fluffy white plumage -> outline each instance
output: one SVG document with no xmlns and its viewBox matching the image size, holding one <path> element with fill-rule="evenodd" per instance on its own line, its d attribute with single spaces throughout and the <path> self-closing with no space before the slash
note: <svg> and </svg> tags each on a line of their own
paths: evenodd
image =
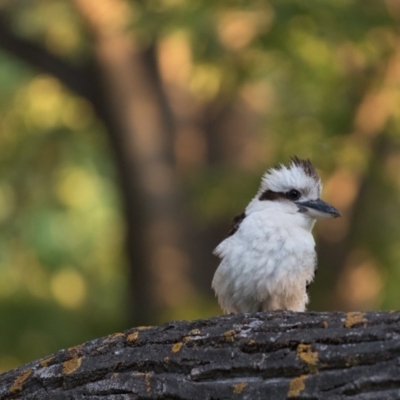
<svg viewBox="0 0 400 400">
<path fill-rule="evenodd" d="M 309 160 L 303 160 L 293 157 L 288 168 L 282 165 L 266 172 L 262 178 L 260 189 L 243 213 L 234 220 L 235 225 L 228 236 L 213 252 L 222 259 L 213 279 L 212 286 L 216 293 L 221 308 L 227 313 L 251 312 L 281 309 L 285 310 L 304 311 L 308 302 L 308 296 L 306 288 L 313 280 L 316 266 L 315 242 L 311 232 L 317 218 L 329 218 L 341 216 L 338 211 L 320 199 L 322 185 L 317 173 Z"/>
</svg>

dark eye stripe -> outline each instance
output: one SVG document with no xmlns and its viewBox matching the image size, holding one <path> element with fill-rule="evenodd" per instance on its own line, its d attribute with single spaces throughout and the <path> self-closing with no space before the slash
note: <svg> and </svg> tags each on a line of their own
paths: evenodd
<svg viewBox="0 0 400 400">
<path fill-rule="evenodd" d="M 267 190 L 263 192 L 259 198 L 259 200 L 263 200 L 274 201 L 280 200 L 287 199 L 286 193 L 282 192 L 276 192 L 269 190 Z"/>
<path fill-rule="evenodd" d="M 269 190 L 264 191 L 259 198 L 259 200 L 263 201 L 264 200 L 273 201 L 288 200 L 293 201 L 298 200 L 301 195 L 299 191 L 293 189 L 288 192 L 276 192 Z"/>
</svg>

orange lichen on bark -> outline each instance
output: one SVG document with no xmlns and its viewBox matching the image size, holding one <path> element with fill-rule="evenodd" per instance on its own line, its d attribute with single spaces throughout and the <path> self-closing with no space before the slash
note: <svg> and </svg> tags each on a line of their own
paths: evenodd
<svg viewBox="0 0 400 400">
<path fill-rule="evenodd" d="M 63 363 L 62 373 L 65 374 L 70 374 L 77 370 L 80 366 L 82 362 L 82 357 L 75 357 L 68 360 Z"/>
<path fill-rule="evenodd" d="M 347 312 L 346 319 L 344 325 L 347 328 L 351 328 L 355 325 L 359 323 L 365 322 L 365 321 L 364 317 L 365 313 L 359 312 L 349 312 L 348 314 Z"/>
<path fill-rule="evenodd" d="M 312 348 L 311 344 L 299 344 L 296 350 L 296 353 L 298 357 L 308 365 L 310 372 L 314 373 L 317 372 L 318 360 L 318 352 L 312 350 Z"/>
<path fill-rule="evenodd" d="M 139 333 L 140 332 L 136 331 L 131 333 L 127 336 L 126 341 L 130 343 L 132 342 L 135 342 L 138 338 L 139 337 Z"/>
<path fill-rule="evenodd" d="M 32 369 L 29 369 L 25 371 L 20 375 L 16 378 L 11 387 L 9 390 L 10 393 L 14 393 L 18 392 L 22 390 L 23 383 L 32 375 L 33 371 Z"/>
<path fill-rule="evenodd" d="M 236 331 L 234 330 L 228 330 L 230 331 L 226 331 L 223 335 L 226 341 L 229 342 L 233 342 L 235 338 L 236 334 Z"/>
<path fill-rule="evenodd" d="M 241 382 L 234 385 L 233 386 L 233 393 L 236 394 L 241 394 L 247 385 L 247 383 L 245 382 Z"/>
<path fill-rule="evenodd" d="M 54 358 L 55 357 L 52 356 L 48 357 L 40 361 L 40 364 L 39 362 L 40 367 L 44 367 L 43 368 L 48 366 L 48 365 Z"/>
<path fill-rule="evenodd" d="M 288 394 L 287 395 L 288 398 L 298 397 L 301 392 L 305 389 L 305 381 L 307 377 L 307 375 L 302 375 L 300 376 L 295 378 L 290 381 Z"/>
<path fill-rule="evenodd" d="M 69 359 L 64 362 L 63 363 L 62 373 L 65 374 L 69 374 L 73 372 L 79 368 L 82 362 L 83 357 L 82 356 L 82 346 L 84 345 L 76 345 L 78 346 L 74 346 L 67 349 L 67 354 L 68 352 Z"/>
<path fill-rule="evenodd" d="M 111 342 L 125 335 L 121 332 L 117 332 L 119 333 L 114 333 L 108 336 L 104 339 L 104 342 Z"/>
<path fill-rule="evenodd" d="M 172 347 L 172 349 L 171 349 L 173 353 L 176 353 L 180 351 L 183 345 L 183 343 L 181 342 L 177 342 L 179 343 L 175 343 Z"/>
<path fill-rule="evenodd" d="M 145 382 L 146 388 L 146 392 L 149 393 L 151 392 L 151 382 L 150 377 L 151 379 L 151 375 L 150 373 L 146 373 L 145 376 Z"/>
</svg>

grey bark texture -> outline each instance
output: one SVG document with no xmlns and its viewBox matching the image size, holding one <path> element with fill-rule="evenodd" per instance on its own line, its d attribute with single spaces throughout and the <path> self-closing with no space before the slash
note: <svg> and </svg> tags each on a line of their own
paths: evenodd
<svg viewBox="0 0 400 400">
<path fill-rule="evenodd" d="M 317 313 L 269 312 L 262 313 L 222 316 L 204 320 L 171 322 L 158 327 L 138 327 L 57 352 L 53 355 L 0 375 L 0 399 L 121 399 L 283 399 L 287 398 L 310 399 L 400 399 L 400 312 L 360 313 Z"/>
</svg>

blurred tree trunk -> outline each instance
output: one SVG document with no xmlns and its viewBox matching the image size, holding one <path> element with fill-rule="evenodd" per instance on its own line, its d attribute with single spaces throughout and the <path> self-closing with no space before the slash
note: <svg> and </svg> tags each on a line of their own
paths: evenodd
<svg viewBox="0 0 400 400">
<path fill-rule="evenodd" d="M 106 127 L 115 156 L 126 220 L 127 237 L 126 241 L 129 266 L 129 308 L 131 323 L 146 324 L 157 321 L 165 309 L 184 303 L 194 295 L 189 271 L 195 257 L 188 255 L 186 243 L 190 242 L 189 237 L 193 236 L 182 206 L 173 150 L 175 135 L 174 117 L 163 91 L 153 47 L 140 48 L 131 32 L 126 28 L 131 18 L 129 4 L 123 0 L 105 0 L 100 3 L 90 0 L 73 0 L 86 24 L 93 42 L 94 60 L 83 67 L 76 67 L 48 51 L 42 46 L 31 40 L 17 36 L 13 31 L 6 13 L 0 16 L 0 46 L 33 67 L 55 76 L 69 88 L 89 100 Z"/>
<path fill-rule="evenodd" d="M 349 221 L 345 233 L 339 242 L 331 242 L 320 236 L 318 244 L 320 259 L 324 261 L 327 272 L 322 280 L 318 290 L 322 293 L 317 297 L 322 300 L 318 305 L 317 310 L 329 309 L 344 310 L 359 309 L 360 305 L 354 304 L 347 298 L 343 298 L 339 293 L 346 295 L 346 290 L 340 287 L 346 278 L 351 258 L 360 245 L 357 241 L 361 236 L 365 220 L 368 214 L 368 204 L 371 200 L 371 196 L 366 195 L 376 183 L 376 170 L 385 163 L 387 142 L 385 135 L 385 127 L 396 110 L 394 101 L 392 101 L 394 89 L 400 87 L 400 47 L 380 64 L 370 75 L 368 81 L 370 85 L 365 91 L 354 112 L 353 131 L 348 137 L 348 148 L 355 147 L 357 152 L 368 154 L 368 162 L 362 173 L 353 168 L 350 172 L 339 169 L 338 174 L 345 172 L 346 178 L 341 177 L 337 180 L 350 181 L 355 195 L 344 203 L 341 209 Z M 341 195 L 340 188 L 336 187 L 336 194 Z M 326 225 L 327 231 L 329 236 L 329 225 Z M 332 203 L 337 204 L 333 198 Z M 361 90 L 353 90 L 358 93 Z M 377 86 L 376 82 L 381 82 Z"/>
<path fill-rule="evenodd" d="M 104 103 L 104 111 L 109 116 L 106 120 L 119 167 L 125 207 L 128 253 L 131 261 L 130 276 L 130 289 L 131 295 L 129 309 L 134 323 L 145 324 L 155 321 L 165 308 L 185 303 L 193 292 L 188 275 L 189 260 L 184 251 L 179 187 L 173 163 L 172 146 L 172 116 L 164 98 L 151 52 L 140 48 L 128 26 L 131 17 L 129 5 L 124 0 L 105 0 L 100 3 L 95 0 L 73 0 L 89 28 L 93 41 Z"/>
</svg>

